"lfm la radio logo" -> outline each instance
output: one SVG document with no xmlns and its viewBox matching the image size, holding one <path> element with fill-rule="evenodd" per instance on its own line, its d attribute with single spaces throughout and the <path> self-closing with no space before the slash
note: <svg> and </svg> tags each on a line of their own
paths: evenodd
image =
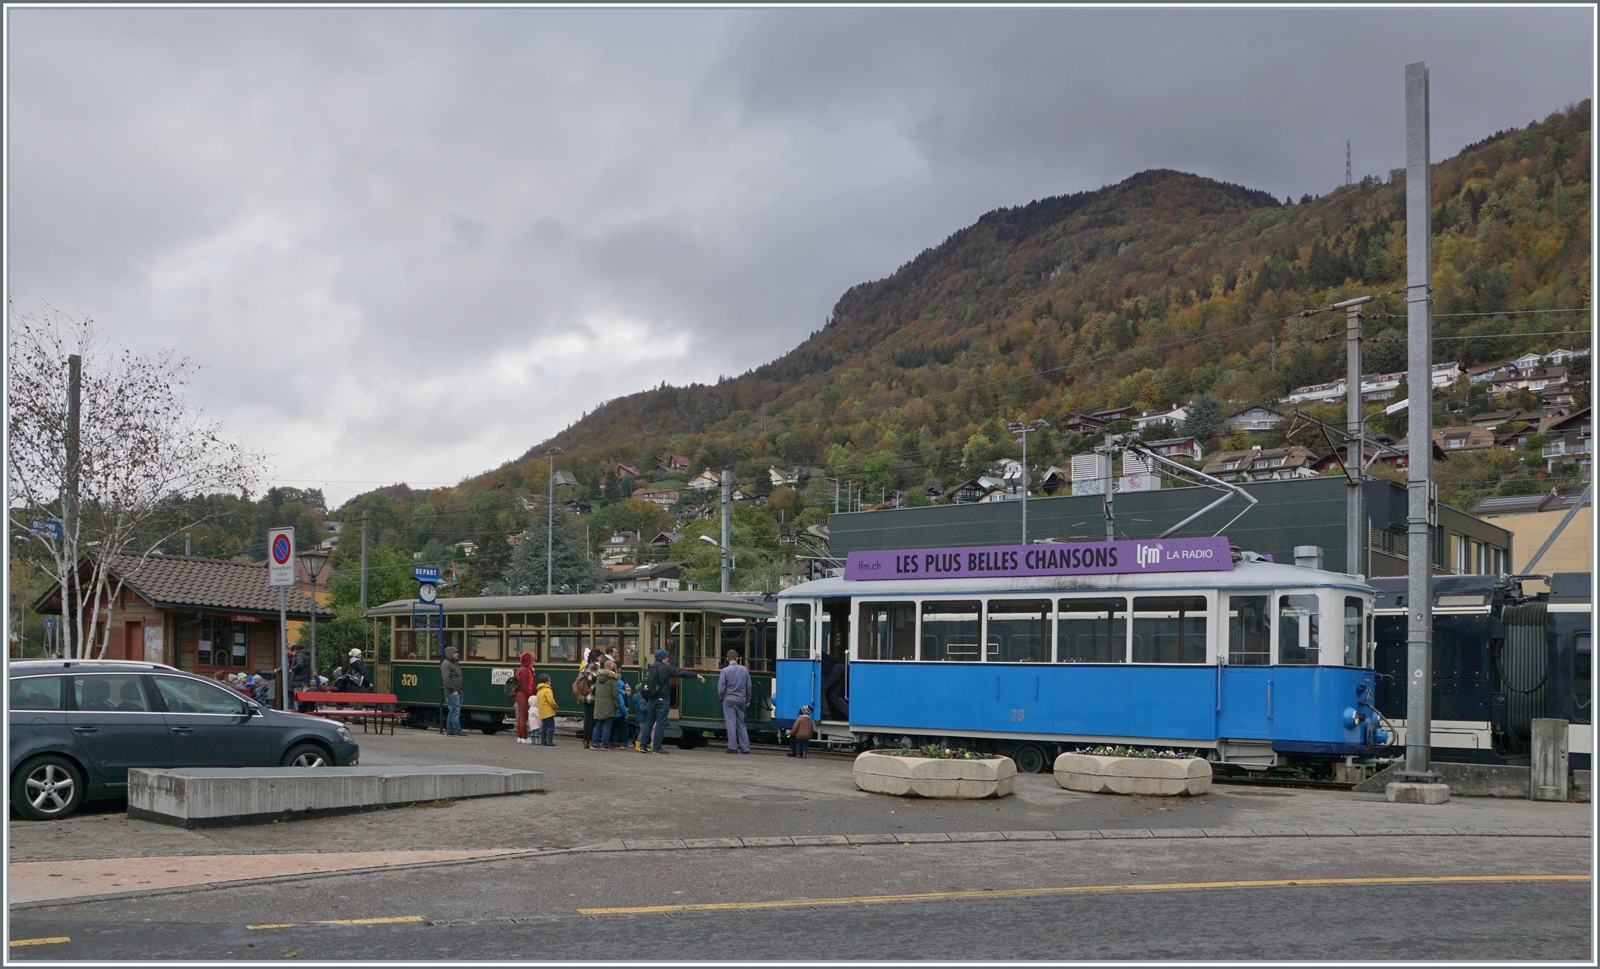
<svg viewBox="0 0 1600 969">
<path fill-rule="evenodd" d="M 1141 543 L 1136 546 L 1136 560 L 1140 568 L 1146 568 L 1160 564 L 1163 546 L 1159 543 L 1153 544 L 1145 544 Z"/>
</svg>

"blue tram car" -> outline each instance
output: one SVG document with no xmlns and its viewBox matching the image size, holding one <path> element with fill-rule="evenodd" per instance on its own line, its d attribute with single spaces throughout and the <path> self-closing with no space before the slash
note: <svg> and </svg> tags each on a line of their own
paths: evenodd
<svg viewBox="0 0 1600 969">
<path fill-rule="evenodd" d="M 1047 769 L 1058 752 L 1095 744 L 1131 744 L 1191 749 L 1221 765 L 1259 771 L 1302 758 L 1364 757 L 1390 740 L 1374 705 L 1373 588 L 1349 575 L 1281 564 L 1236 551 L 1207 571 L 1136 571 L 1146 554 L 1124 555 L 1124 572 L 968 577 L 829 578 L 792 587 L 779 594 L 779 652 L 776 666 L 775 725 L 789 727 L 801 706 L 812 706 L 823 742 L 889 747 L 941 742 L 1006 753 L 1027 773 Z"/>
</svg>

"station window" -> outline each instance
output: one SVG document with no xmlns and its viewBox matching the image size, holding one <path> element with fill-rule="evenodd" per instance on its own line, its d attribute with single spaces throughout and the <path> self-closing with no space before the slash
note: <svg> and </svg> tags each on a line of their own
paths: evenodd
<svg viewBox="0 0 1600 969">
<path fill-rule="evenodd" d="M 1048 646 L 1050 638 L 1051 604 L 1049 600 L 991 600 L 988 604 L 988 623 L 986 641 L 986 659 L 990 662 L 1048 662 Z"/>
<path fill-rule="evenodd" d="M 1362 633 L 1364 628 L 1362 599 L 1355 597 L 1344 597 L 1344 626 L 1345 636 L 1344 665 L 1348 667 L 1361 667 L 1365 665 Z"/>
<path fill-rule="evenodd" d="M 1270 595 L 1235 595 L 1229 597 L 1228 618 L 1229 642 L 1228 663 L 1232 665 L 1251 666 L 1265 666 L 1271 663 L 1270 638 Z"/>
<path fill-rule="evenodd" d="M 528 653 L 532 655 L 535 663 L 544 661 L 542 650 L 542 634 L 537 632 L 522 632 L 509 635 L 509 652 L 507 657 L 508 661 L 514 660 L 520 662 L 521 654 Z"/>
<path fill-rule="evenodd" d="M 1283 595 L 1279 597 L 1279 663 L 1289 665 L 1318 665 L 1320 661 L 1320 621 L 1318 597 L 1313 594 Z"/>
<path fill-rule="evenodd" d="M 503 635 L 500 631 L 474 631 L 468 635 L 466 659 L 495 662 L 502 661 Z"/>
<path fill-rule="evenodd" d="M 1202 596 L 1170 596 L 1166 597 L 1135 597 L 1133 603 L 1133 663 L 1204 663 L 1206 652 L 1207 613 L 1206 599 Z"/>
<path fill-rule="evenodd" d="M 981 614 L 981 603 L 977 601 L 924 601 L 921 607 L 921 661 L 955 661 L 980 662 Z"/>
<path fill-rule="evenodd" d="M 1127 604 L 1124 598 L 1107 599 L 1063 599 L 1059 601 L 1057 636 L 1057 663 L 1119 663 L 1127 661 Z"/>
<path fill-rule="evenodd" d="M 913 602 L 864 602 L 861 607 L 861 634 L 859 658 L 865 660 L 915 660 L 916 608 Z"/>
<path fill-rule="evenodd" d="M 196 663 L 197 667 L 243 667 L 247 665 L 246 633 L 244 627 L 236 628 L 230 620 L 218 617 L 202 616 L 199 622 L 198 641 Z"/>
<path fill-rule="evenodd" d="M 786 606 L 787 625 L 786 630 L 786 659 L 803 660 L 810 658 L 811 604 L 795 603 Z"/>
</svg>

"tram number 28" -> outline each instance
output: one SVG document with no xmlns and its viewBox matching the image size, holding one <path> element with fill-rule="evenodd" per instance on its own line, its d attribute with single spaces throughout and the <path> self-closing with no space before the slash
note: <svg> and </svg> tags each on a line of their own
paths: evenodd
<svg viewBox="0 0 1600 969">
<path fill-rule="evenodd" d="M 1025 720 L 1025 709 L 1012 709 L 1010 712 L 1010 722 L 1020 722 Z"/>
<path fill-rule="evenodd" d="M 406 687 L 414 687 L 418 685 L 418 675 L 414 674 L 402 673 L 400 678 L 401 686 Z"/>
</svg>

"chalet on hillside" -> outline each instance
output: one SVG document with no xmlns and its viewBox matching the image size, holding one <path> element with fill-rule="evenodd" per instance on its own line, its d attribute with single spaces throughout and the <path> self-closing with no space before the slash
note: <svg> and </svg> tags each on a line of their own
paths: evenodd
<svg viewBox="0 0 1600 969">
<path fill-rule="evenodd" d="M 1222 426 L 1228 430 L 1249 433 L 1263 433 L 1269 431 L 1287 419 L 1285 415 L 1263 405 L 1256 405 L 1234 412 L 1223 419 Z"/>
<path fill-rule="evenodd" d="M 682 585 L 682 562 L 663 562 L 640 565 L 613 573 L 608 581 L 615 592 L 672 591 L 679 591 Z"/>
<path fill-rule="evenodd" d="M 1559 439 L 1553 440 L 1542 451 L 1542 456 L 1547 459 L 1547 472 L 1553 472 L 1557 464 L 1574 463 L 1586 470 L 1592 467 L 1592 430 L 1591 409 L 1587 407 L 1546 426 L 1545 433 L 1554 436 L 1559 435 Z"/>
<path fill-rule="evenodd" d="M 1319 456 L 1301 445 L 1267 449 L 1256 448 L 1245 451 L 1222 452 L 1211 457 L 1201 469 L 1204 473 L 1229 482 L 1282 480 L 1317 476 L 1315 466 Z"/>
<path fill-rule="evenodd" d="M 1495 447 L 1494 433 L 1486 428 L 1470 425 L 1462 427 L 1435 428 L 1433 432 L 1434 441 L 1444 452 L 1483 450 Z"/>
<path fill-rule="evenodd" d="M 688 487 L 693 490 L 702 491 L 715 490 L 721 487 L 721 476 L 707 468 L 689 480 Z"/>
<path fill-rule="evenodd" d="M 1201 460 L 1203 453 L 1203 448 L 1200 442 L 1191 435 L 1169 439 L 1147 442 L 1144 446 L 1155 453 L 1174 458 L 1186 458 L 1197 461 Z"/>
<path fill-rule="evenodd" d="M 650 502 L 664 508 L 670 508 L 680 500 L 680 494 L 677 490 L 654 488 L 639 488 L 632 492 L 631 497 Z"/>
</svg>

